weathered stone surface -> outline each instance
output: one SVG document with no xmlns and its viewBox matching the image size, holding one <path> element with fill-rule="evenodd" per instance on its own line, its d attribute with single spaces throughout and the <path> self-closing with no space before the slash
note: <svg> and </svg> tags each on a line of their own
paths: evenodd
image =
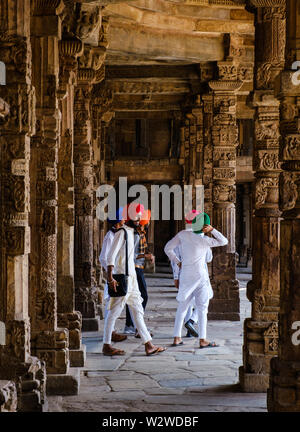
<svg viewBox="0 0 300 432">
<path fill-rule="evenodd" d="M 80 387 L 80 370 L 76 368 L 70 368 L 69 373 L 62 375 L 49 374 L 47 377 L 46 389 L 47 395 L 65 395 L 63 396 L 72 395 L 78 395 Z"/>
</svg>

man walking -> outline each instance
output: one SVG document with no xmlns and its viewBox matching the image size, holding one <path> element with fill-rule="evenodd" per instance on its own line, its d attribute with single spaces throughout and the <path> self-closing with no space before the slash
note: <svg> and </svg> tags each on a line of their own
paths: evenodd
<svg viewBox="0 0 300 432">
<path fill-rule="evenodd" d="M 180 231 L 177 235 L 166 244 L 164 251 L 171 261 L 175 262 L 181 268 L 179 287 L 177 298 L 178 304 L 175 321 L 174 330 L 174 346 L 179 345 L 183 343 L 181 339 L 181 331 L 184 319 L 188 309 L 194 299 L 198 316 L 199 347 L 202 348 L 218 346 L 213 342 L 206 341 L 207 327 L 207 316 L 209 301 L 213 296 L 212 288 L 210 283 L 206 260 L 207 255 L 212 247 L 224 246 L 229 242 L 222 234 L 210 225 L 204 225 L 202 232 L 205 234 L 211 233 L 213 237 L 203 236 L 199 235 L 199 231 L 187 230 Z M 181 258 L 178 257 L 175 252 L 176 247 L 179 247 L 181 254 Z"/>
<path fill-rule="evenodd" d="M 122 229 L 119 229 L 115 235 L 107 258 L 108 282 L 110 288 L 116 291 L 117 281 L 113 278 L 113 274 L 125 274 L 125 261 L 126 257 L 125 246 L 125 235 L 124 230 L 126 230 L 128 239 L 127 243 L 128 247 L 128 287 L 127 294 L 122 297 L 111 297 L 107 316 L 105 320 L 103 344 L 103 354 L 111 356 L 116 355 L 124 355 L 125 351 L 116 349 L 111 346 L 111 340 L 112 332 L 114 328 L 116 319 L 119 317 L 125 305 L 128 304 L 132 313 L 135 324 L 145 346 L 146 355 L 153 355 L 163 352 L 165 348 L 153 345 L 151 341 L 152 339 L 150 334 L 146 327 L 144 320 L 144 311 L 142 305 L 142 298 L 138 286 L 134 261 L 134 230 L 124 224 L 124 220 L 122 220 Z"/>
<path fill-rule="evenodd" d="M 116 213 L 116 216 L 114 220 L 108 219 L 109 229 L 104 238 L 99 260 L 101 264 L 107 275 L 107 256 L 112 244 L 115 234 L 120 227 L 121 229 L 123 216 L 122 217 L 123 209 L 121 206 Z M 108 307 L 110 299 L 108 292 L 108 285 L 106 282 L 104 292 L 104 299 L 105 305 L 104 320 L 107 316 L 108 312 Z M 120 342 L 126 340 L 128 336 L 116 333 L 114 330 L 112 333 L 112 342 Z"/>
</svg>

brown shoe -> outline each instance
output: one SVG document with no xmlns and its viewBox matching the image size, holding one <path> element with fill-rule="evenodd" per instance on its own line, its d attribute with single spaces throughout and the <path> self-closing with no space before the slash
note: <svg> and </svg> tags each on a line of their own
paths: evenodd
<svg viewBox="0 0 300 432">
<path fill-rule="evenodd" d="M 103 355 L 107 356 L 124 355 L 125 355 L 125 351 L 118 349 L 114 348 L 110 345 L 108 344 L 104 344 L 103 347 L 102 351 Z"/>
<path fill-rule="evenodd" d="M 127 339 L 127 336 L 126 335 L 122 335 L 115 332 L 112 332 L 112 339 L 111 337 L 112 342 L 121 342 Z"/>
</svg>

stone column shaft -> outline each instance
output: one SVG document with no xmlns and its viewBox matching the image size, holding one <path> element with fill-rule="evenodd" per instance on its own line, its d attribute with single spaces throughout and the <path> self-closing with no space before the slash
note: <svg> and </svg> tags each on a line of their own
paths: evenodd
<svg viewBox="0 0 300 432">
<path fill-rule="evenodd" d="M 255 134 L 253 164 L 256 176 L 253 201 L 254 208 L 253 231 L 253 279 L 247 285 L 247 297 L 252 303 L 252 309 L 251 318 L 245 320 L 244 327 L 243 365 L 240 369 L 240 381 L 244 391 L 255 392 L 266 392 L 269 382 L 270 359 L 277 354 L 278 342 L 279 281 L 280 264 L 279 259 L 280 237 L 279 182 L 279 176 L 281 168 L 279 160 L 279 103 L 274 94 L 274 86 L 275 78 L 283 67 L 284 61 L 285 33 L 285 9 L 283 0 L 275 0 L 270 8 L 270 2 L 263 0 L 257 1 L 251 1 L 255 9 L 256 50 L 255 63 L 255 88 L 252 98 L 252 104 L 255 109 Z"/>
<path fill-rule="evenodd" d="M 74 116 L 75 116 L 74 127 L 75 134 L 74 139 L 75 198 L 75 248 L 74 253 L 75 275 L 75 302 L 76 308 L 82 313 L 84 330 L 98 331 L 98 322 L 96 316 L 96 298 L 93 281 L 93 203 L 94 199 L 93 188 L 94 187 L 93 170 L 91 107 L 92 86 L 91 83 L 94 76 L 94 69 L 85 69 L 78 72 L 78 84 L 75 91 Z"/>
<path fill-rule="evenodd" d="M 280 208 L 282 212 L 282 217 L 280 239 L 280 299 L 278 356 L 271 359 L 270 384 L 268 391 L 268 410 L 274 412 L 300 412 L 300 339 L 299 335 L 300 319 L 300 268 L 299 264 L 300 250 L 300 132 L 299 111 L 300 87 L 295 75 L 295 69 L 293 63 L 300 60 L 300 18 L 299 3 L 294 0 L 287 0 L 287 30 L 286 59 L 285 68 L 277 80 L 275 90 L 280 102 L 280 129 L 282 137 L 280 156 L 283 171 L 280 175 Z"/>
<path fill-rule="evenodd" d="M 212 224 L 228 238 L 228 246 L 214 249 L 214 257 L 212 265 L 212 281 L 214 296 L 210 303 L 209 315 L 210 319 L 220 319 L 239 320 L 239 288 L 236 276 L 235 233 L 236 165 L 236 152 L 238 133 L 236 119 L 236 92 L 242 86 L 242 81 L 232 80 L 210 81 L 210 86 L 213 91 L 212 98 L 212 107 L 213 115 L 211 132 L 212 136 L 212 202 L 213 206 L 212 219 Z"/>
<path fill-rule="evenodd" d="M 82 316 L 80 311 L 75 311 L 74 260 L 74 167 L 73 158 L 74 136 L 74 88 L 76 84 L 77 64 L 76 58 L 83 51 L 83 44 L 80 39 L 66 33 L 59 42 L 60 64 L 60 75 L 59 90 L 62 97 L 60 105 L 62 123 L 61 130 L 61 139 L 58 154 L 58 221 L 57 252 L 57 298 L 58 326 L 69 329 L 69 348 L 70 366 L 83 367 L 86 355 L 85 348 L 81 342 Z"/>
<path fill-rule="evenodd" d="M 1 178 L 0 203 L 0 237 L 1 241 L 0 274 L 0 321 L 4 322 L 6 332 L 4 345 L 0 345 L 0 379 L 9 379 L 18 382 L 18 411 L 43 411 L 47 409 L 47 402 L 45 394 L 45 365 L 36 357 L 31 357 L 30 328 L 30 322 L 28 312 L 29 277 L 28 272 L 30 245 L 29 211 L 30 189 L 29 185 L 30 179 L 29 166 L 31 137 L 35 132 L 35 94 L 31 79 L 31 51 L 29 21 L 30 23 L 30 1 L 24 1 L 23 8 L 19 8 L 19 2 L 12 0 L 0 0 L 1 17 L 0 42 L 1 60 L 5 62 L 7 70 L 7 81 L 5 86 L 1 86 L 0 95 L 8 104 L 10 112 L 6 121 L 2 127 L 0 143 L 0 174 Z"/>
<path fill-rule="evenodd" d="M 61 116 L 58 106 L 57 98 L 59 63 L 58 42 L 61 37 L 61 22 L 57 14 L 60 10 L 60 0 L 49 3 L 47 0 L 36 2 L 32 10 L 32 39 L 34 63 L 33 78 L 37 96 L 37 130 L 34 138 L 33 155 L 31 163 L 31 171 L 35 173 L 36 177 L 32 187 L 32 238 L 31 295 L 32 351 L 45 361 L 48 373 L 66 374 L 69 367 L 68 334 L 67 329 L 58 329 L 57 324 L 57 203 L 58 196 L 57 185 L 57 173 L 58 151 L 60 136 L 60 124 Z"/>
</svg>

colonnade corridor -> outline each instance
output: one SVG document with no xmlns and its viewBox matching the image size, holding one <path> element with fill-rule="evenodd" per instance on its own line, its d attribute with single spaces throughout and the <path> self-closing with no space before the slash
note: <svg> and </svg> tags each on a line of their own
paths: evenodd
<svg viewBox="0 0 300 432">
<path fill-rule="evenodd" d="M 83 332 L 83 342 L 86 346 L 87 356 L 85 367 L 81 368 L 81 375 L 79 395 L 73 396 L 48 396 L 49 411 L 108 412 L 122 412 L 266 412 L 266 393 L 243 393 L 238 383 L 238 368 L 242 365 L 243 323 L 245 318 L 251 316 L 251 304 L 246 297 L 246 284 L 251 278 L 250 268 L 237 268 L 240 291 L 240 301 L 241 321 L 208 321 L 208 338 L 217 342 L 220 348 L 197 349 L 197 339 L 185 337 L 186 332 L 184 327 L 182 333 L 184 345 L 171 348 L 174 319 L 177 305 L 176 292 L 171 274 L 167 267 L 160 267 L 155 274 L 147 274 L 147 281 L 149 298 L 145 318 L 148 328 L 152 330 L 154 343 L 168 347 L 165 352 L 152 357 L 145 356 L 142 341 L 132 336 L 128 336 L 127 340 L 113 345 L 126 351 L 126 355 L 118 357 L 105 357 L 102 353 L 103 320 L 101 320 L 99 332 Z M 125 323 L 125 310 L 116 324 L 116 330 L 123 331 Z"/>
</svg>

